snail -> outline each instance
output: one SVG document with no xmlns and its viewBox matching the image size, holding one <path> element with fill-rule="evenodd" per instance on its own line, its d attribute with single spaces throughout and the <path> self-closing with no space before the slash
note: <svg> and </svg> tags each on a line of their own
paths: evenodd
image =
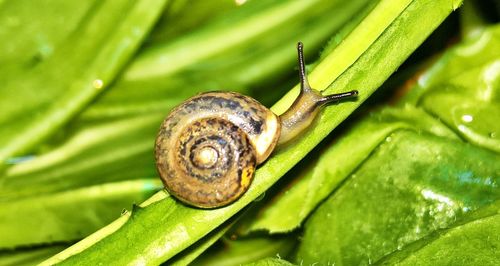
<svg viewBox="0 0 500 266">
<path fill-rule="evenodd" d="M 310 125 L 322 105 L 358 95 L 358 91 L 352 91 L 324 96 L 318 91 L 311 88 L 307 79 L 303 55 L 303 45 L 299 42 L 297 46 L 301 91 L 291 107 L 282 115 L 278 116 L 254 99 L 238 93 L 221 91 L 201 93 L 176 106 L 163 122 L 157 137 L 155 147 L 156 166 L 167 191 L 181 201 L 189 205 L 201 208 L 215 208 L 227 205 L 236 200 L 246 192 L 253 178 L 255 168 L 269 157 L 277 144 L 283 144 L 293 139 Z"/>
</svg>

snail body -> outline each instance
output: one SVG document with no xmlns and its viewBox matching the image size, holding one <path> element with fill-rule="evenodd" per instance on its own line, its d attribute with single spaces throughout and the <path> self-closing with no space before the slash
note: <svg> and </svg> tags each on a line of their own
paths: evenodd
<svg viewBox="0 0 500 266">
<path fill-rule="evenodd" d="M 156 140 L 155 154 L 158 171 L 167 191 L 186 204 L 202 208 L 214 208 L 224 206 L 239 198 L 248 188 L 252 181 L 256 166 L 267 159 L 278 143 L 285 143 L 294 138 L 309 125 L 324 104 L 357 95 L 357 91 L 324 96 L 309 86 L 305 72 L 302 43 L 298 43 L 298 48 L 301 85 L 300 95 L 284 114 L 278 116 L 253 98 L 235 92 L 208 92 L 194 96 L 173 109 L 163 122 Z"/>
</svg>

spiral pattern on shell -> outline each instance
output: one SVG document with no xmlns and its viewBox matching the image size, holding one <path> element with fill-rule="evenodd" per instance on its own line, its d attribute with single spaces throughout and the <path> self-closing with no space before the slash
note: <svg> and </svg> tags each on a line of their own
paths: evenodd
<svg viewBox="0 0 500 266">
<path fill-rule="evenodd" d="M 176 107 L 164 121 L 157 137 L 155 151 L 157 166 L 160 176 L 168 191 L 182 201 L 188 204 L 203 208 L 212 208 L 226 205 L 238 198 L 247 190 L 252 180 L 256 165 L 265 160 L 269 155 L 276 144 L 280 131 L 280 125 L 278 117 L 265 107 L 252 98 L 234 92 L 210 92 L 197 95 Z"/>
</svg>

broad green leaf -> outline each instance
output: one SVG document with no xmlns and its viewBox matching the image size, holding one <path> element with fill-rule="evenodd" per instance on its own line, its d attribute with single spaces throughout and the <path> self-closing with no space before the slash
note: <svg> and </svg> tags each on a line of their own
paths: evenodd
<svg viewBox="0 0 500 266">
<path fill-rule="evenodd" d="M 167 0 L 148 0 L 139 2 L 131 1 L 98 1 L 95 5 L 82 20 L 74 31 L 47 58 L 21 75 L 16 75 L 6 81 L 4 86 L 0 92 L 0 98 L 2 102 L 0 116 L 0 169 L 5 168 L 6 161 L 11 157 L 33 150 L 33 147 L 43 141 L 78 113 L 107 86 L 112 82 L 118 72 L 134 53 L 162 10 Z M 29 21 L 29 14 L 21 20 Z M 22 98 L 22 105 L 18 100 Z"/>
<path fill-rule="evenodd" d="M 500 242 L 500 207 L 497 201 L 497 203 L 479 210 L 468 217 L 466 222 L 461 221 L 449 228 L 437 231 L 428 237 L 414 243 L 401 251 L 393 253 L 379 262 L 378 264 L 385 265 L 493 265 L 497 265 L 500 260 L 500 252 L 498 249 Z M 475 217 L 478 212 L 480 217 Z"/>
<path fill-rule="evenodd" d="M 343 103 L 341 107 L 325 109 L 318 119 L 316 124 L 299 140 L 292 146 L 284 147 L 258 169 L 252 185 L 245 195 L 233 204 L 223 208 L 212 210 L 203 210 L 187 207 L 161 193 L 156 195 L 158 200 L 142 208 L 135 208 L 129 219 L 123 218 L 44 263 L 49 264 L 65 259 L 64 263 L 83 263 L 87 264 L 104 263 L 134 263 L 155 264 L 165 261 L 197 241 L 249 204 L 267 189 L 304 156 L 372 93 L 409 55 L 452 10 L 457 7 L 460 1 L 382 1 L 344 40 L 337 48 L 322 60 L 311 74 L 311 83 L 317 88 L 329 88 L 326 93 L 334 92 L 331 88 L 360 89 L 359 101 Z M 292 93 L 273 109 L 278 112 L 293 101 Z M 424 20 L 420 14 L 427 14 Z M 122 250 L 128 250 L 125 255 Z"/>
<path fill-rule="evenodd" d="M 0 202 L 0 236 L 0 249 L 11 248 L 18 246 L 74 241 L 86 236 L 119 217 L 123 207 L 135 202 L 140 203 L 162 187 L 160 180 L 156 178 L 152 180 L 150 179 L 118 182 L 48 194 L 36 195 Z"/>
<path fill-rule="evenodd" d="M 193 262 L 194 265 L 217 266 L 224 266 L 241 265 L 272 256 L 286 257 L 296 244 L 295 235 L 280 237 L 255 237 L 232 240 L 226 239 L 218 246 L 214 246 L 206 254 L 206 256 L 202 256 Z"/>
<path fill-rule="evenodd" d="M 450 81 L 457 77 L 460 77 L 463 71 L 483 66 L 494 58 L 498 58 L 500 54 L 498 47 L 500 40 L 500 25 L 495 25 L 483 29 L 478 33 L 464 39 L 460 44 L 445 52 L 438 62 L 433 65 L 418 81 L 416 86 L 403 98 L 402 104 L 411 103 L 415 106 L 426 91 L 442 82 Z"/>
<path fill-rule="evenodd" d="M 10 266 L 14 265 L 19 266 L 29 266 L 37 264 L 52 256 L 67 247 L 63 245 L 56 245 L 44 247 L 15 250 L 0 251 L 0 266 Z"/>
<path fill-rule="evenodd" d="M 441 84 L 424 94 L 419 103 L 424 110 L 438 117 L 470 143 L 498 152 L 500 152 L 500 125 L 497 118 L 500 117 L 500 96 L 500 53 L 495 60 L 478 68 L 462 72 L 460 76 Z"/>
<path fill-rule="evenodd" d="M 500 191 L 498 185 L 500 174 L 500 155 L 459 141 L 411 131 L 399 131 L 394 133 L 381 145 L 372 154 L 327 201 L 325 201 L 306 223 L 304 236 L 298 251 L 297 261 L 304 260 L 305 264 L 317 262 L 325 263 L 330 262 L 338 265 L 367 264 L 374 263 L 386 255 L 404 248 L 409 244 L 426 236 L 439 229 L 448 227 L 472 211 L 490 204 L 500 199 Z"/>
<path fill-rule="evenodd" d="M 416 87 L 413 96 L 419 94 L 420 96 L 417 103 L 419 107 L 435 116 L 444 122 L 458 134 L 471 143 L 500 153 L 500 126 L 496 120 L 500 113 L 498 106 L 500 102 L 500 51 L 496 48 L 500 43 L 500 26 L 486 27 L 479 33 L 472 37 L 473 41 L 467 40 L 443 56 L 441 60 L 427 72 Z"/>
</svg>

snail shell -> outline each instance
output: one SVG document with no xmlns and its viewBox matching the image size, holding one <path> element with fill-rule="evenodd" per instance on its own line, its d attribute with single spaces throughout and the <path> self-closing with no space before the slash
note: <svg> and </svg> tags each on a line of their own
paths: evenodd
<svg viewBox="0 0 500 266">
<path fill-rule="evenodd" d="M 256 166 L 266 160 L 278 143 L 284 143 L 296 137 L 308 127 L 323 105 L 357 95 L 357 91 L 353 91 L 325 96 L 311 88 L 307 80 L 303 56 L 303 45 L 299 42 L 298 49 L 301 92 L 290 108 L 279 117 L 255 100 L 247 96 L 232 92 L 210 92 L 197 95 L 180 104 L 169 114 L 162 124 L 156 141 L 155 154 L 158 172 L 167 190 L 177 198 L 187 204 L 202 208 L 212 208 L 224 206 L 239 198 L 248 188 L 253 178 Z"/>
<path fill-rule="evenodd" d="M 156 156 L 157 168 L 168 191 L 182 201 L 191 205 L 204 208 L 210 208 L 226 205 L 242 195 L 248 188 L 251 182 L 256 165 L 261 163 L 267 158 L 274 148 L 280 135 L 280 125 L 278 117 L 268 109 L 252 98 L 234 92 L 211 92 L 198 95 L 189 99 L 174 109 L 162 124 L 156 143 Z"/>
</svg>

